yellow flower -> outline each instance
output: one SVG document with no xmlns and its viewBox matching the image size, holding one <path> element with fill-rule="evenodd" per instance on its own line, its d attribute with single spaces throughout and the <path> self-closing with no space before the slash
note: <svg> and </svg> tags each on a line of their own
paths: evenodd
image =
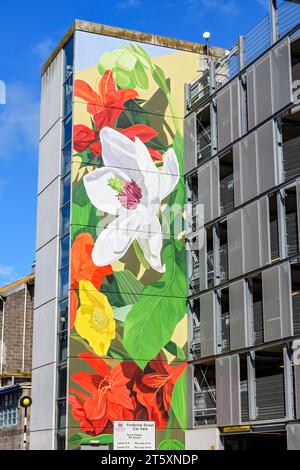
<svg viewBox="0 0 300 470">
<path fill-rule="evenodd" d="M 90 345 L 97 355 L 102 356 L 106 354 L 108 350 L 112 340 L 115 336 L 115 321 L 113 315 L 113 311 L 106 296 L 98 291 L 97 290 L 90 281 L 81 280 L 79 283 L 79 289 L 80 307 L 77 312 L 75 323 L 75 327 L 79 335 L 88 341 Z"/>
</svg>

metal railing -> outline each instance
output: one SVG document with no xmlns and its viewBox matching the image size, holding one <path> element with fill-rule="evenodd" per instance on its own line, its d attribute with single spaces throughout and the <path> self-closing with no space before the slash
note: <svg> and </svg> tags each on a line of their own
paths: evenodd
<svg viewBox="0 0 300 470">
<path fill-rule="evenodd" d="M 270 48 L 272 44 L 272 36 L 270 15 L 267 15 L 248 32 L 242 38 L 242 42 L 236 44 L 229 50 L 225 51 L 224 56 L 216 62 L 215 69 L 216 89 L 210 91 L 210 78 L 208 75 L 208 69 L 204 71 L 203 77 L 198 77 L 189 84 L 189 95 L 187 101 L 187 109 L 191 109 L 196 106 L 207 100 L 207 98 L 219 88 L 239 74 L 240 69 L 245 67 L 250 64 L 262 54 Z M 291 31 L 293 37 L 300 32 L 293 32 L 293 29 L 300 25 L 300 4 L 293 3 L 282 0 L 278 2 L 277 15 L 277 26 L 278 40 L 287 35 Z"/>
</svg>

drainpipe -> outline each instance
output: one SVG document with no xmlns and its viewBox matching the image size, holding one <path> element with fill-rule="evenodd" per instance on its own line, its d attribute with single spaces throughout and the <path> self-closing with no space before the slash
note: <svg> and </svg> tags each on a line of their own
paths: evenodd
<svg viewBox="0 0 300 470">
<path fill-rule="evenodd" d="M 277 0 L 269 0 L 269 8 L 270 28 L 270 34 L 271 44 L 273 44 L 277 42 L 278 38 L 278 26 L 277 11 L 278 9 L 277 4 Z"/>
<path fill-rule="evenodd" d="M 5 298 L 0 295 L 0 300 L 2 301 L 3 305 L 2 319 L 1 338 L 1 347 L 0 366 L 0 375 L 2 375 L 3 371 L 3 364 L 4 346 L 4 329 L 5 311 Z M 1 377 L 0 379 L 1 381 Z"/>
<path fill-rule="evenodd" d="M 27 304 L 27 294 L 28 290 L 27 287 L 27 283 L 25 283 L 24 294 L 24 300 L 23 319 L 23 330 L 22 349 L 22 367 L 21 369 L 24 373 L 25 361 L 25 349 L 26 329 L 26 324 Z"/>
</svg>

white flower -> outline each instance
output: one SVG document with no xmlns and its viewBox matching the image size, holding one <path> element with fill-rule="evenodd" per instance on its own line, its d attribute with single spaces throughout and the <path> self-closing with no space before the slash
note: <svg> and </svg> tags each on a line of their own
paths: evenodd
<svg viewBox="0 0 300 470">
<path fill-rule="evenodd" d="M 98 266 L 104 266 L 112 263 L 122 258 L 134 240 L 138 242 L 149 265 L 158 272 L 165 272 L 165 267 L 161 263 L 162 231 L 158 217 L 161 201 L 172 192 L 179 180 L 179 167 L 176 155 L 172 148 L 166 152 L 163 168 L 159 171 L 153 162 L 146 146 L 137 137 L 134 142 L 119 132 L 108 127 L 101 129 L 100 136 L 102 147 L 102 155 L 105 167 L 100 168 L 84 176 L 84 185 L 91 203 L 98 209 L 117 217 L 102 231 L 96 241 L 92 254 L 93 263 Z"/>
</svg>

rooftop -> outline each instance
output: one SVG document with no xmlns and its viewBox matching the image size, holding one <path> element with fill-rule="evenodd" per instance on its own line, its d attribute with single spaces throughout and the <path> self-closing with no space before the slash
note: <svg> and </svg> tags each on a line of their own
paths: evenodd
<svg viewBox="0 0 300 470">
<path fill-rule="evenodd" d="M 107 36 L 118 37 L 124 39 L 172 48 L 199 54 L 206 54 L 207 50 L 206 45 L 167 37 L 120 28 L 76 19 L 42 67 L 42 73 L 43 75 L 49 66 L 74 33 L 76 31 L 82 31 Z M 214 57 L 218 58 L 224 56 L 224 49 L 212 46 L 209 46 L 209 54 Z"/>
<path fill-rule="evenodd" d="M 2 287 L 0 287 L 0 294 L 2 294 L 25 283 L 29 283 L 30 284 L 34 282 L 34 277 L 35 277 L 34 273 L 33 273 L 29 275 L 13 282 Z"/>
</svg>

